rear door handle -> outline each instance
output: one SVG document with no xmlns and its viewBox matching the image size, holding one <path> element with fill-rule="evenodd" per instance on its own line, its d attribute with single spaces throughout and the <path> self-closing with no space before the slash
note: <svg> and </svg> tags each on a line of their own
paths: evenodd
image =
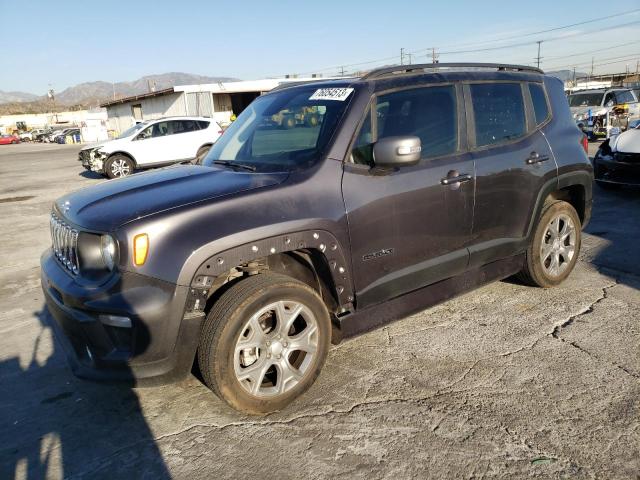
<svg viewBox="0 0 640 480">
<path fill-rule="evenodd" d="M 469 174 L 458 174 L 460 175 L 448 176 L 446 177 L 441 179 L 441 184 L 444 185 L 450 185 L 457 184 L 465 182 L 472 180 L 472 176 Z"/>
<path fill-rule="evenodd" d="M 546 155 L 541 155 L 533 150 L 530 155 L 526 160 L 526 164 L 532 165 L 533 164 L 541 163 L 542 162 L 547 161 L 551 158 L 550 157 Z"/>
</svg>

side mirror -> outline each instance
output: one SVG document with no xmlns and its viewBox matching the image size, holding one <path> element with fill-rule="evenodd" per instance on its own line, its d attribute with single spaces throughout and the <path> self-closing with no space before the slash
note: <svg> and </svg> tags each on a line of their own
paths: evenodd
<svg viewBox="0 0 640 480">
<path fill-rule="evenodd" d="M 398 136 L 384 138 L 379 140 L 374 144 L 373 151 L 374 164 L 377 166 L 398 167 L 414 165 L 419 162 L 421 155 L 421 141 L 419 137 L 413 136 L 402 137 Z"/>
</svg>

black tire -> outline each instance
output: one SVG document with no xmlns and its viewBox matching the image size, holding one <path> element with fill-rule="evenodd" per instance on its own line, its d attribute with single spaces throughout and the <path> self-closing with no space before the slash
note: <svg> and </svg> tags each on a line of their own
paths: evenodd
<svg viewBox="0 0 640 480">
<path fill-rule="evenodd" d="M 131 175 L 134 171 L 135 165 L 131 158 L 130 158 L 125 155 L 117 154 L 108 158 L 104 166 L 105 175 L 110 179 L 119 178 Z"/>
<path fill-rule="evenodd" d="M 229 288 L 212 307 L 202 326 L 198 351 L 198 362 L 204 381 L 215 394 L 235 409 L 248 414 L 261 415 L 280 410 L 306 391 L 316 380 L 325 361 L 330 344 L 331 326 L 328 312 L 322 300 L 316 292 L 307 285 L 287 276 L 270 273 L 265 273 L 248 277 Z M 234 364 L 236 345 L 242 335 L 246 335 L 247 323 L 251 317 L 270 304 L 283 300 L 301 303 L 314 315 L 317 328 L 317 347 L 302 375 L 294 386 L 288 390 L 269 397 L 260 397 L 249 392 L 236 376 Z M 276 360 L 266 360 L 268 350 L 261 347 L 255 361 L 266 366 Z M 259 377 L 267 382 L 267 375 Z M 285 359 L 290 354 L 284 351 Z"/>
<path fill-rule="evenodd" d="M 196 165 L 201 165 L 204 159 L 210 150 L 211 149 L 211 145 L 206 145 L 199 148 L 195 159 L 192 163 Z"/>
<path fill-rule="evenodd" d="M 296 125 L 296 121 L 294 117 L 292 116 L 286 116 L 283 120 L 282 125 L 284 129 L 291 129 L 295 127 Z"/>
<path fill-rule="evenodd" d="M 536 225 L 532 240 L 525 253 L 525 262 L 523 270 L 518 274 L 518 278 L 525 283 L 530 285 L 544 288 L 548 288 L 559 285 L 567 278 L 575 266 L 579 255 L 581 243 L 581 223 L 578 214 L 572 205 L 563 201 L 557 201 L 546 204 Z M 573 256 L 567 263 L 566 268 L 558 275 L 550 275 L 544 267 L 541 253 L 542 243 L 547 233 L 547 228 L 552 220 L 562 214 L 569 217 L 573 222 L 575 229 L 575 240 Z"/>
</svg>

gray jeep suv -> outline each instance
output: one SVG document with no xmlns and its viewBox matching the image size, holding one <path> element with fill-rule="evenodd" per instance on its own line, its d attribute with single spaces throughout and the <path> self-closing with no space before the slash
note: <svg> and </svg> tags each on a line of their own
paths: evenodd
<svg viewBox="0 0 640 480">
<path fill-rule="evenodd" d="M 50 312 L 64 332 L 73 369 L 80 377 L 129 380 L 134 384 L 155 384 L 183 378 L 196 362 L 207 385 L 233 408 L 256 415 L 281 409 L 311 386 L 323 366 L 330 344 L 367 331 L 489 282 L 518 274 L 526 283 L 545 288 L 559 284 L 570 274 L 578 258 L 582 229 L 591 216 L 593 170 L 581 144 L 582 134 L 572 119 L 561 82 L 532 67 L 489 64 L 432 64 L 382 68 L 359 78 L 290 85 L 257 98 L 224 133 L 200 165 L 176 166 L 92 186 L 56 200 L 51 217 L 52 248 L 42 255 L 42 285 Z M 284 116 L 297 119 L 289 124 L 277 121 Z"/>
</svg>

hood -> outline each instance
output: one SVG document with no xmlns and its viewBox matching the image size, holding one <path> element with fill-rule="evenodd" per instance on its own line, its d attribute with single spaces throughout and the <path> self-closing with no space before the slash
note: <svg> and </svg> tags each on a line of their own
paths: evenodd
<svg viewBox="0 0 640 480">
<path fill-rule="evenodd" d="M 631 153 L 640 154 L 640 130 L 636 129 L 631 129 L 620 134 L 611 140 L 611 147 L 614 152 Z"/>
<path fill-rule="evenodd" d="M 214 167 L 180 165 L 134 175 L 120 179 L 107 181 L 59 198 L 55 203 L 57 210 L 71 222 L 82 228 L 104 232 L 112 230 L 130 221 L 182 206 L 250 190 L 279 184 L 287 178 L 288 173 L 264 173 L 240 172 Z"/>
</svg>

